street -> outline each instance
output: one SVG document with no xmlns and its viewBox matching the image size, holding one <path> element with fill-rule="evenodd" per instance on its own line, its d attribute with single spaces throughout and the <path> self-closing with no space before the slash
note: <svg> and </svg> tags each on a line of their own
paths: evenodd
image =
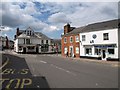
<svg viewBox="0 0 120 90">
<path fill-rule="evenodd" d="M 10 61 L 8 65 L 2 70 L 3 75 L 3 79 L 8 77 L 11 78 L 15 77 L 19 78 L 24 77 L 25 80 L 22 78 L 20 82 L 27 80 L 28 83 L 25 84 L 25 88 L 29 87 L 30 86 L 30 88 L 32 87 L 36 87 L 36 83 L 34 83 L 34 78 L 32 83 L 32 85 L 27 85 L 31 82 L 29 78 L 32 76 L 33 77 L 38 77 L 43 76 L 46 78 L 46 82 L 47 82 L 50 88 L 118 88 L 118 67 L 113 67 L 110 65 L 96 63 L 80 61 L 76 60 L 75 62 L 72 58 L 67 58 L 59 56 L 51 55 L 44 55 L 26 54 L 18 54 L 10 53 L 13 55 L 7 55 L 10 59 Z M 19 86 L 23 88 L 23 85 L 17 85 Z M 10 85 L 7 85 L 7 87 L 10 87 Z M 17 73 L 14 75 L 15 71 Z M 18 75 L 21 73 L 23 75 Z M 11 62 L 13 62 L 12 66 L 11 63 Z M 10 70 L 5 70 L 8 69 Z M 7 74 L 9 75 L 4 75 Z M 44 80 L 43 82 L 45 83 Z M 4 83 L 3 86 L 4 88 Z M 26 64 L 25 62 L 26 60 Z M 27 79 L 25 79 L 26 77 Z M 37 78 L 36 80 L 38 80 Z M 16 80 L 18 81 L 20 80 Z M 15 86 L 14 84 L 13 86 Z M 40 82 L 39 83 L 40 85 Z"/>
<path fill-rule="evenodd" d="M 4 88 L 8 89 L 15 88 L 49 88 L 48 84 L 45 78 L 46 77 L 40 76 L 32 76 L 32 75 L 26 63 L 24 58 L 22 58 L 15 56 L 7 54 L 3 54 L 3 57 L 5 57 L 5 56 L 9 58 L 9 62 L 3 67 L 2 66 L 2 71 L 0 73 L 2 76 L 2 78 L 0 80 L 0 84 L 2 84 L 2 88 L 4 89 Z"/>
</svg>

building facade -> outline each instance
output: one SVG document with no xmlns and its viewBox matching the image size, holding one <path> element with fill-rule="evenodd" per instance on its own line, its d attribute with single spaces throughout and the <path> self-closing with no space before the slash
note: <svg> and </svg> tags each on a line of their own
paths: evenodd
<svg viewBox="0 0 120 90">
<path fill-rule="evenodd" d="M 96 58 L 102 60 L 119 60 L 120 56 L 120 30 L 118 28 L 118 20 L 111 20 L 109 21 L 101 22 L 93 24 L 87 25 L 80 33 L 80 57 L 83 58 Z"/>
<path fill-rule="evenodd" d="M 6 37 L 0 36 L 0 49 L 8 49 L 9 47 L 9 41 L 7 35 Z"/>
<path fill-rule="evenodd" d="M 60 36 L 62 37 L 61 42 L 62 49 L 61 47 L 62 52 L 62 56 L 76 57 L 80 57 L 80 53 L 79 42 L 80 38 L 79 37 L 79 29 L 73 28 L 75 27 L 70 27 L 70 25 L 68 24 L 64 26 L 64 34 Z"/>
<path fill-rule="evenodd" d="M 29 27 L 30 28 L 28 28 L 25 30 L 19 30 L 19 28 L 17 28 L 17 29 L 14 42 L 14 51 L 20 53 L 18 52 L 25 53 L 49 53 L 54 52 L 52 47 L 51 40 L 50 38 L 43 34 L 39 32 L 34 32 L 34 31 L 33 29 Z"/>
<path fill-rule="evenodd" d="M 54 53 L 61 53 L 61 39 L 51 39 L 51 42 Z"/>
</svg>

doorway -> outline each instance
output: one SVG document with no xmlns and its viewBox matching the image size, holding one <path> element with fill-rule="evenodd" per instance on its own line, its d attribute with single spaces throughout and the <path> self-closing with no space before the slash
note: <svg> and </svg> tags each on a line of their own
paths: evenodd
<svg viewBox="0 0 120 90">
<path fill-rule="evenodd" d="M 73 46 L 70 46 L 70 57 L 74 56 L 73 55 Z"/>
<path fill-rule="evenodd" d="M 106 60 L 106 50 L 102 50 L 102 60 Z"/>
<path fill-rule="evenodd" d="M 26 47 L 23 48 L 23 52 L 25 55 L 26 51 Z"/>
</svg>

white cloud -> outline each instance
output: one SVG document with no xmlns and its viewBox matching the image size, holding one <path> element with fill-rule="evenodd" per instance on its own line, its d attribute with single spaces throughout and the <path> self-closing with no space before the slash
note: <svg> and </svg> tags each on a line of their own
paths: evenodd
<svg viewBox="0 0 120 90">
<path fill-rule="evenodd" d="M 33 16 L 36 15 L 40 15 L 41 13 L 37 11 L 37 8 L 36 8 L 34 3 L 32 2 L 29 2 L 25 3 L 4 3 L 2 4 L 2 8 L 0 8 L 0 11 L 3 11 L 1 12 L 0 13 L 2 18 L 1 22 L 2 21 L 1 25 L 5 25 L 10 27 L 14 27 L 12 28 L 22 26 L 26 27 L 28 26 L 37 27 L 37 29 L 42 29 L 45 25 L 43 24 L 46 24 L 42 22 L 38 19 Z M 19 6 L 23 4 L 25 4 L 25 5 L 24 9 Z"/>
<path fill-rule="evenodd" d="M 48 21 L 52 23 L 66 23 L 71 22 L 68 20 L 70 19 L 66 17 L 65 13 L 59 12 L 60 13 L 56 13 L 52 15 L 48 18 Z"/>
<path fill-rule="evenodd" d="M 0 30 L 3 32 L 9 31 L 13 29 L 12 28 L 5 26 L 0 26 Z"/>
<path fill-rule="evenodd" d="M 86 24 L 91 23 L 107 20 L 113 19 L 119 17 L 117 16 L 118 14 L 118 3 L 110 2 L 72 2 L 48 2 L 40 3 L 40 5 L 36 7 L 35 3 L 28 1 L 30 2 L 20 2 L 14 3 L 16 2 L 10 3 L 11 2 L 6 3 L 2 3 L 2 8 L 0 8 L 0 15 L 2 18 L 1 22 L 2 21 L 1 25 L 3 25 L 12 28 L 21 27 L 26 28 L 30 26 L 36 30 L 38 30 L 47 33 L 52 32 L 56 32 L 62 30 L 63 30 L 63 26 L 67 23 L 68 23 L 72 22 L 72 26 L 79 27 Z M 46 14 L 45 16 L 38 18 L 34 16 L 36 16 L 40 16 L 45 13 L 49 13 L 48 18 Z M 25 8 L 20 8 L 23 7 Z M 47 19 L 44 19 L 45 18 Z"/>
</svg>

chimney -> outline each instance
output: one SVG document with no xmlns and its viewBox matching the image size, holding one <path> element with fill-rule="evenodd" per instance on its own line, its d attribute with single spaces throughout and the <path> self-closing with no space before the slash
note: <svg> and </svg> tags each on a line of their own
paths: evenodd
<svg viewBox="0 0 120 90">
<path fill-rule="evenodd" d="M 68 22 L 68 24 L 64 26 L 64 35 L 70 32 L 70 24 Z"/>
<path fill-rule="evenodd" d="M 17 36 L 19 36 L 19 28 L 17 28 L 16 35 Z"/>
</svg>

